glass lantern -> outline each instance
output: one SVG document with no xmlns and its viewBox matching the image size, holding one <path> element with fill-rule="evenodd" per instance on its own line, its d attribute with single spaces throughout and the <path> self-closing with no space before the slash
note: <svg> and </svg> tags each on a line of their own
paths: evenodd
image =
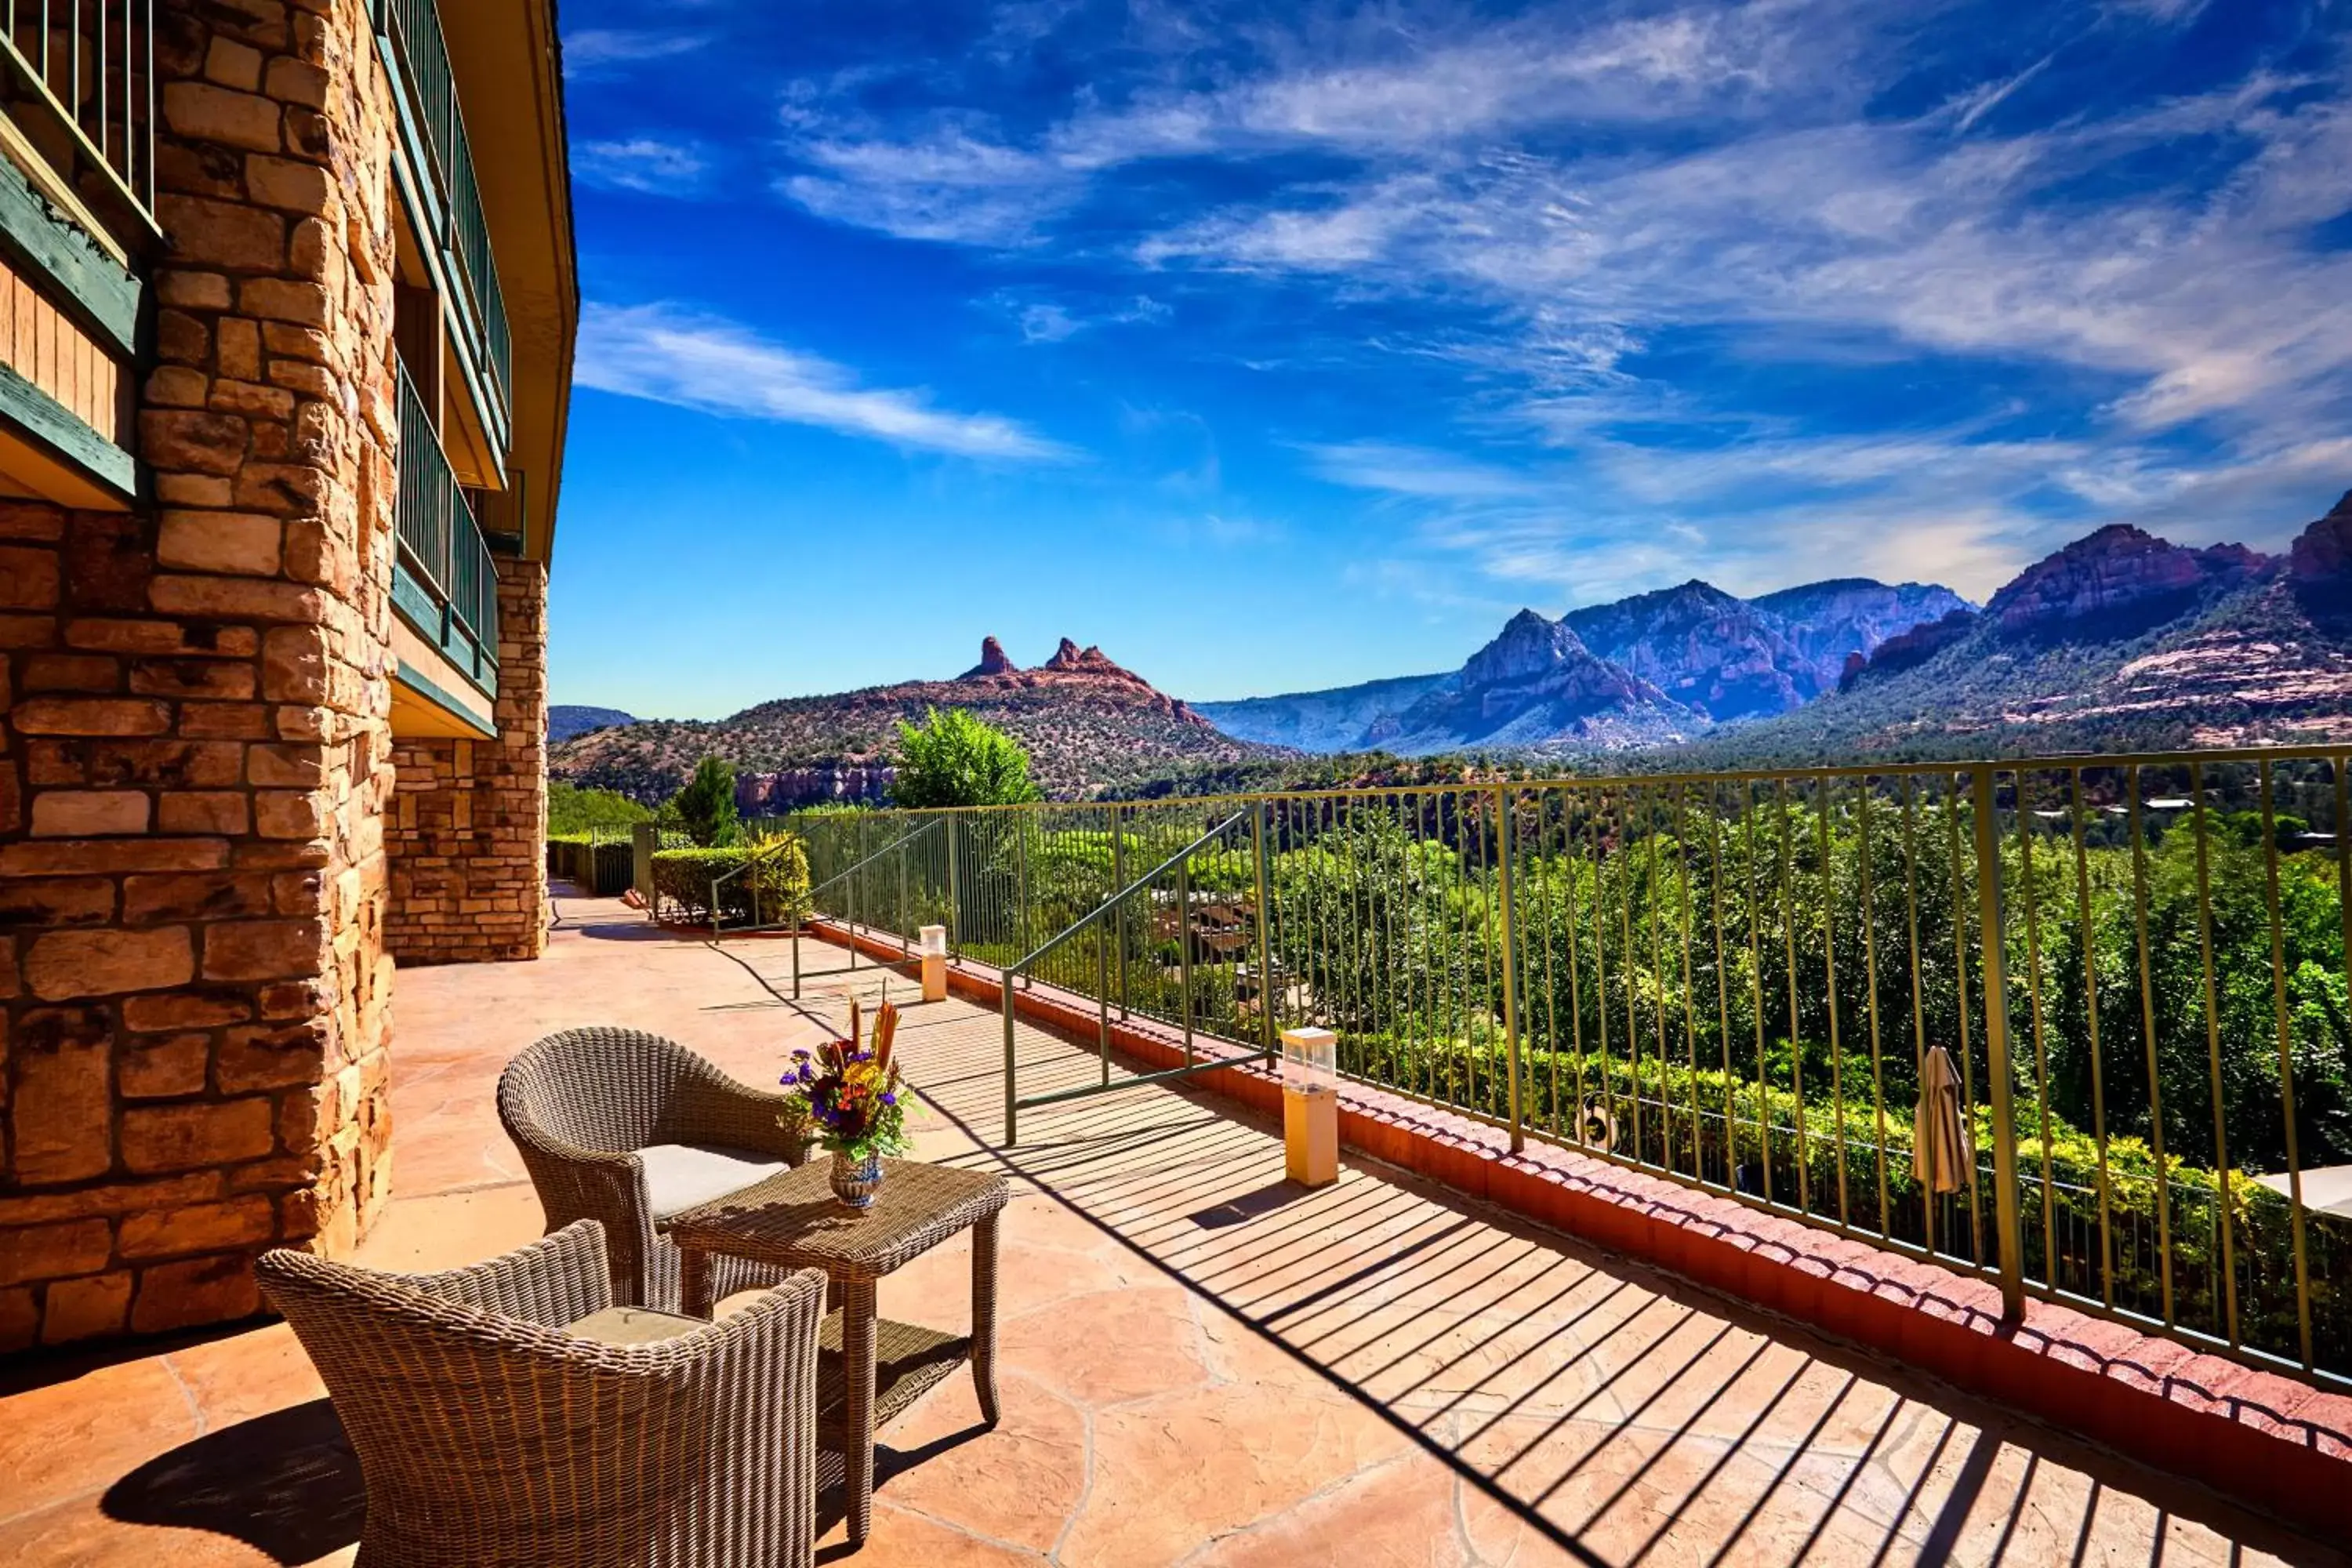
<svg viewBox="0 0 2352 1568">
<path fill-rule="evenodd" d="M 1286 1089 L 1306 1094 L 1329 1094 L 1337 1091 L 1337 1035 L 1325 1028 L 1307 1028 L 1283 1031 L 1283 1079 Z"/>
<path fill-rule="evenodd" d="M 944 925 L 933 924 L 919 928 L 919 955 L 924 958 L 946 958 L 948 951 L 946 929 Z"/>
</svg>

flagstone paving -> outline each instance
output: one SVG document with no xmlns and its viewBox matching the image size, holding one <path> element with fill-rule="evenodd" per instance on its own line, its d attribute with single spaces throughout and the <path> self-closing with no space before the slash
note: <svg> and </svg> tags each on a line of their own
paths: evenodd
<svg viewBox="0 0 2352 1568">
<path fill-rule="evenodd" d="M 2332 1550 L 2242 1513 L 2189 1483 L 2141 1468 L 1674 1281 L 1366 1162 L 1316 1193 L 1285 1184 L 1277 1131 L 1161 1085 L 1024 1113 L 1022 1147 L 1000 1153 L 1002 1021 L 951 1001 L 910 1008 L 899 1040 L 925 1101 L 917 1118 L 919 1157 L 1010 1173 L 1017 1189 L 1003 1225 L 1003 1422 L 982 1430 L 968 1379 L 952 1379 L 884 1433 L 875 1528 L 858 1564 L 1301 1565 L 1958 1563 L 2344 1562 Z M 0 1563 L 202 1565 L 350 1562 L 362 1510 L 357 1476 L 309 1363 L 280 1324 L 0 1370 Z M 395 1007 L 395 1201 L 362 1254 L 381 1268 L 435 1268 L 494 1254 L 537 1235 L 541 1215 L 492 1107 L 497 1072 L 515 1048 L 553 1027 L 606 1020 L 669 1033 L 752 1082 L 772 1079 L 782 1052 L 820 1037 L 852 993 L 874 1001 L 881 976 L 812 942 L 803 1000 L 790 1000 L 791 944 L 757 939 L 713 944 L 654 935 L 615 903 L 561 898 L 562 923 L 541 963 L 403 971 Z M 885 1312 L 951 1329 L 968 1322 L 968 1237 L 884 1281 Z M 1026 1026 L 1018 1037 L 1024 1092 L 1094 1080 L 1095 1058 Z M 833 1521 L 820 1559 L 847 1556 Z"/>
</svg>

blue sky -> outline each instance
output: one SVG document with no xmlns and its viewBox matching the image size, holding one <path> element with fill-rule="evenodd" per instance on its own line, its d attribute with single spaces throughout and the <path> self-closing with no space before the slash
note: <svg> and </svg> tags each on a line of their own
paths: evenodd
<svg viewBox="0 0 2352 1568">
<path fill-rule="evenodd" d="M 2027 562 L 2109 520 L 2276 549 L 2352 483 L 2352 7 L 2344 0 L 1768 0 L 1506 5 L 1116 0 L 564 0 L 563 23 L 585 314 L 552 589 L 553 698 L 665 716 L 719 716 L 763 699 L 958 671 L 989 632 L 1028 664 L 1067 634 L 1186 697 L 1225 698 L 1454 667 L 1523 604 L 1551 613 L 1698 575 L 1743 594 L 1846 574 L 1941 581 L 1979 599 Z"/>
</svg>

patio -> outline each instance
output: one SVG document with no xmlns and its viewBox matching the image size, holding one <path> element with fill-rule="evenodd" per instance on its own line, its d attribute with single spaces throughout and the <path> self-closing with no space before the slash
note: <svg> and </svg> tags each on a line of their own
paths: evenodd
<svg viewBox="0 0 2352 1568">
<path fill-rule="evenodd" d="M 1158 1085 L 1027 1114 L 1014 1156 L 994 1153 L 1003 1034 L 995 1015 L 954 1000 L 909 1008 L 899 1040 L 920 1089 L 919 1157 L 1011 1173 L 1016 1194 L 1003 1219 L 1003 1425 L 982 1432 L 969 1379 L 954 1377 L 884 1436 L 875 1531 L 860 1563 L 2176 1563 L 2343 1560 L 2176 1479 L 2137 1467 L 1682 1284 L 1361 1160 L 1318 1193 L 1284 1185 L 1279 1131 Z M 360 1512 L 358 1481 L 310 1367 L 281 1324 L 12 1366 L 0 1384 L 0 1559 L 16 1564 L 348 1562 Z M 771 1081 L 784 1050 L 814 1041 L 851 990 L 871 1001 L 881 977 L 813 942 L 804 1001 L 790 1002 L 791 945 L 778 939 L 709 943 L 659 935 L 617 904 L 558 893 L 561 923 L 541 963 L 404 970 L 394 1027 L 395 1200 L 361 1259 L 384 1268 L 436 1268 L 507 1250 L 539 1233 L 539 1207 L 491 1106 L 496 1076 L 511 1052 L 545 1031 L 593 1021 L 668 1033 L 751 1082 Z M 966 1309 L 969 1258 L 959 1240 L 883 1283 L 885 1313 L 953 1329 Z M 1072 1045 L 1024 1027 L 1024 1087 L 1094 1065 Z"/>
</svg>

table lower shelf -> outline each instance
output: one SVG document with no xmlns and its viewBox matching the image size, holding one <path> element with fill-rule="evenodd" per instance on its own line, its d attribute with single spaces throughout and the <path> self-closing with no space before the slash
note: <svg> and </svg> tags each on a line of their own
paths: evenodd
<svg viewBox="0 0 2352 1568">
<path fill-rule="evenodd" d="M 877 1431 L 971 1359 L 971 1338 L 884 1319 L 877 1321 L 873 1422 Z M 842 1314 L 837 1310 L 827 1314 L 820 1333 L 818 1432 L 821 1445 L 837 1448 L 846 1442 L 846 1378 L 842 1350 Z"/>
</svg>

